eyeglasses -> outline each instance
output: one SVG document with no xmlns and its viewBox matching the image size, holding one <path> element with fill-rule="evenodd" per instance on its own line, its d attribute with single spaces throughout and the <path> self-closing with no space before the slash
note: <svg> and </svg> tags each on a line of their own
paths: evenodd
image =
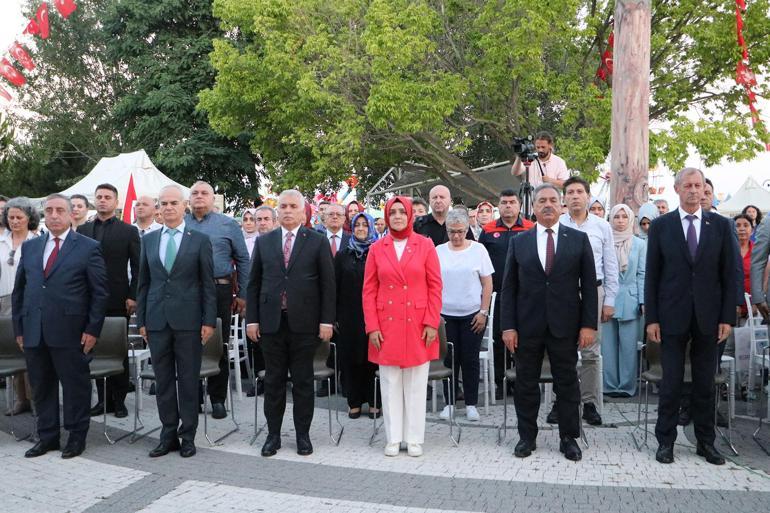
<svg viewBox="0 0 770 513">
<path fill-rule="evenodd" d="M 7 263 L 9 266 L 13 266 L 15 263 L 14 257 L 15 255 L 16 249 L 14 249 L 10 251 L 9 257 Z"/>
</svg>

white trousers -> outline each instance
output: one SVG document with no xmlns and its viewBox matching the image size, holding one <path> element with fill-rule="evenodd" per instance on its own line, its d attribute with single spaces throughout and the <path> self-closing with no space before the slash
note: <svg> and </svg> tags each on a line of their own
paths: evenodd
<svg viewBox="0 0 770 513">
<path fill-rule="evenodd" d="M 426 411 L 426 394 L 428 377 L 429 361 L 419 366 L 404 368 L 396 366 L 379 366 L 384 424 L 388 444 L 401 442 L 423 444 L 424 438 Z"/>
</svg>

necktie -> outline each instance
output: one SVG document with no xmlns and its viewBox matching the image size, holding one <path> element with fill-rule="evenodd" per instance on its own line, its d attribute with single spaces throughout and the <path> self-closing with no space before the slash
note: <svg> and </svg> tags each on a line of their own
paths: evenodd
<svg viewBox="0 0 770 513">
<path fill-rule="evenodd" d="M 54 248 L 49 257 L 46 263 L 44 270 L 44 276 L 47 278 L 57 258 L 59 252 L 60 244 L 60 240 L 57 236 L 54 239 Z"/>
<path fill-rule="evenodd" d="M 687 231 L 687 245 L 691 256 L 694 260 L 697 252 L 698 244 L 696 229 L 694 225 L 694 221 L 697 217 L 693 215 L 687 215 L 686 218 L 689 222 L 689 225 Z"/>
<path fill-rule="evenodd" d="M 331 248 L 332 256 L 335 257 L 338 249 L 336 240 L 337 236 L 338 235 L 332 235 L 331 240 Z"/>
<path fill-rule="evenodd" d="M 552 270 L 555 256 L 555 249 L 553 235 L 553 230 L 549 228 L 546 229 L 547 237 L 546 251 L 545 268 L 545 274 L 549 276 Z"/>
<path fill-rule="evenodd" d="M 171 228 L 167 230 L 168 238 L 166 249 L 164 262 L 164 266 L 169 273 L 170 273 L 174 263 L 177 253 L 177 249 L 176 242 L 174 238 L 178 230 Z"/>
<path fill-rule="evenodd" d="M 287 232 L 283 248 L 284 264 L 287 269 L 288 267 L 292 248 L 291 241 L 293 236 L 293 232 Z M 281 306 L 282 310 L 287 310 L 287 297 L 285 289 L 281 294 Z"/>
</svg>

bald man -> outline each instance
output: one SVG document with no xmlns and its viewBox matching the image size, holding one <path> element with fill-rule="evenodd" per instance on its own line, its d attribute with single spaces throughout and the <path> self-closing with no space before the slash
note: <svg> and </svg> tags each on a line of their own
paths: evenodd
<svg viewBox="0 0 770 513">
<path fill-rule="evenodd" d="M 135 222 L 134 224 L 137 228 L 141 237 L 164 226 L 155 220 L 155 214 L 157 210 L 156 200 L 150 196 L 142 195 L 137 198 L 134 207 Z"/>
<path fill-rule="evenodd" d="M 435 246 L 448 242 L 449 238 L 445 224 L 448 213 L 452 205 L 451 193 L 447 187 L 443 185 L 437 185 L 432 188 L 429 193 L 429 202 L 432 212 L 415 220 L 414 231 L 431 239 Z M 466 238 L 470 240 L 475 240 L 471 230 L 469 227 Z"/>
</svg>

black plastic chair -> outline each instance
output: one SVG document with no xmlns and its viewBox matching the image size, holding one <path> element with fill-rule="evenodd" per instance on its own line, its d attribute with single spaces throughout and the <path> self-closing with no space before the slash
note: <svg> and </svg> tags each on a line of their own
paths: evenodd
<svg viewBox="0 0 770 513">
<path fill-rule="evenodd" d="M 15 401 L 15 392 L 14 383 L 16 375 L 20 374 L 26 371 L 26 361 L 23 353 L 16 343 L 12 321 L 12 317 L 0 317 L 0 377 L 10 379 L 7 385 L 10 389 L 11 396 L 10 405 L 11 412 L 10 427 L 10 432 L 17 442 L 33 437 L 34 431 L 21 438 L 17 437 L 14 430 L 14 421 L 13 408 Z"/>
</svg>

